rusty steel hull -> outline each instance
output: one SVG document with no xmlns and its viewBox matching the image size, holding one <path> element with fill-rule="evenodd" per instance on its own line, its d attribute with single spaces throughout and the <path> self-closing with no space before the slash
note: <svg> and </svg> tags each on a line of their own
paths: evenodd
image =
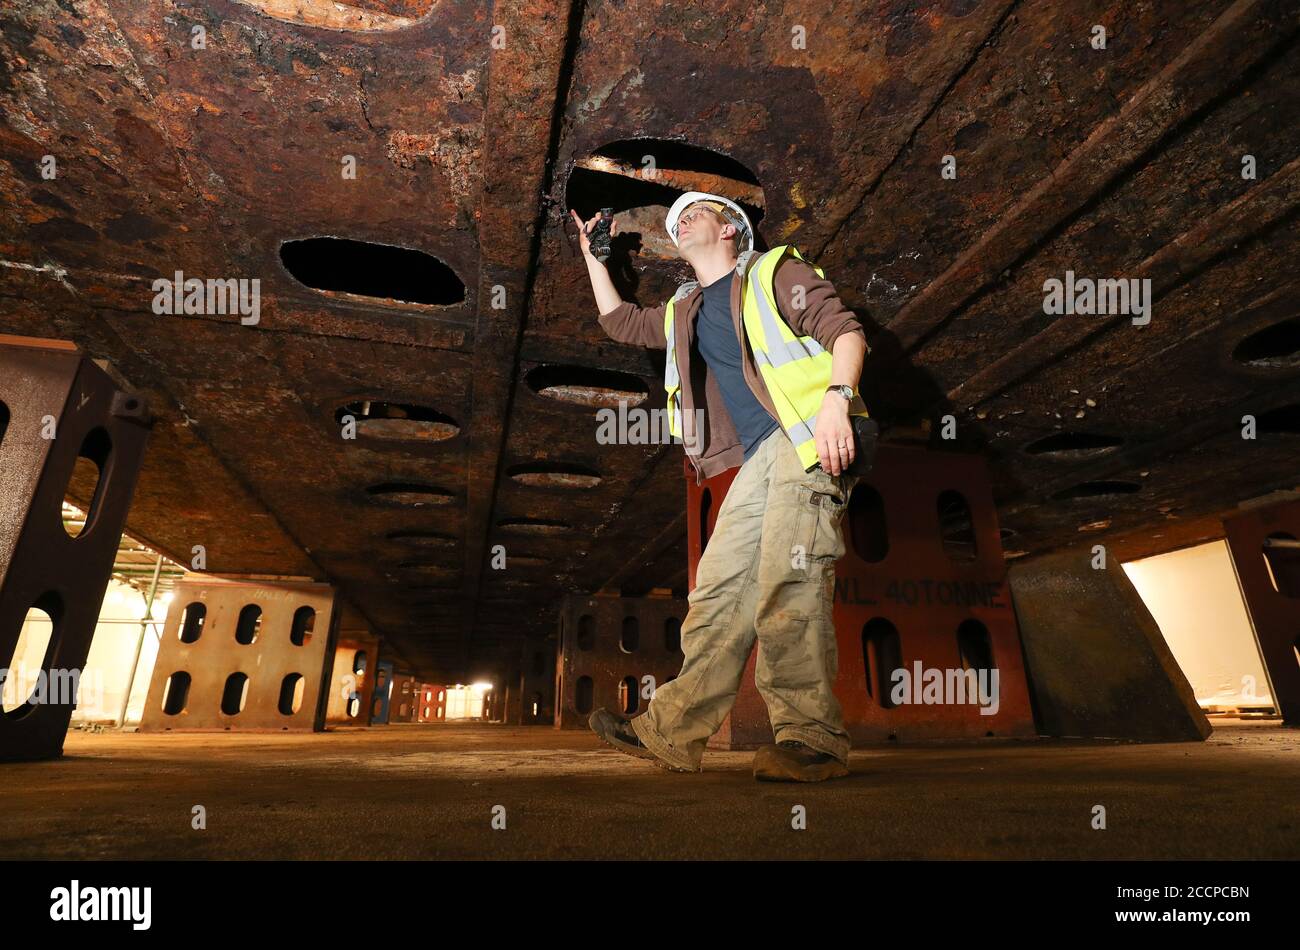
<svg viewBox="0 0 1300 950">
<path fill-rule="evenodd" d="M 0 13 L 0 332 L 71 339 L 147 397 L 159 417 L 127 527 L 180 560 L 201 541 L 213 572 L 308 576 L 333 584 L 400 662 L 424 680 L 455 683 L 512 670 L 522 641 L 551 632 L 563 596 L 686 590 L 686 545 L 676 446 L 597 443 L 595 408 L 535 392 L 528 374 L 548 367 L 614 370 L 636 378 L 648 409 L 663 405 L 661 356 L 604 338 L 568 214 L 612 205 L 627 227 L 612 262 L 619 293 L 646 306 L 664 301 L 688 272 L 656 225 L 678 190 L 711 187 L 752 204 L 763 244 L 793 243 L 825 269 L 872 342 L 861 388 L 886 431 L 954 418 L 956 448 L 987 456 L 1001 524 L 1017 532 L 1007 557 L 1040 554 L 1093 536 L 1137 556 L 1222 535 L 1219 517 L 1242 500 L 1294 485 L 1300 380 L 1293 365 L 1234 357 L 1244 337 L 1294 316 L 1299 98 L 1295 0 L 1034 3 L 1015 0 L 889 0 L 851 11 L 821 3 L 786 12 L 732 1 L 709 9 L 653 4 L 360 2 L 349 7 L 270 0 L 17 0 Z M 463 300 L 441 306 L 312 289 L 281 262 L 282 243 L 326 236 L 410 249 L 442 260 L 463 284 Z M 1043 282 L 1066 272 L 1152 281 L 1153 320 L 1044 314 Z M 454 437 L 425 443 L 342 439 L 338 409 L 365 401 L 425 407 L 455 421 Z M 230 313 L 156 313 L 154 283 L 175 276 L 261 281 L 259 322 Z M 1029 452 L 1046 435 L 1075 432 L 1117 437 L 1118 446 L 1093 454 Z M 384 482 L 434 487 L 445 505 L 395 504 L 367 491 Z M 454 543 L 413 556 L 389 535 L 404 530 L 448 535 Z M 600 479 L 515 479 L 509 473 L 540 464 Z M 1238 431 L 1246 413 L 1281 420 L 1247 444 Z M 1070 494 L 1097 482 L 1125 482 L 1123 493 Z M 547 523 L 550 534 L 517 529 L 520 518 Z M 494 569 L 497 545 L 521 559 Z M 1106 49 L 1092 46 L 1095 25 L 1107 27 Z M 646 180 L 644 156 L 664 174 Z"/>
</svg>

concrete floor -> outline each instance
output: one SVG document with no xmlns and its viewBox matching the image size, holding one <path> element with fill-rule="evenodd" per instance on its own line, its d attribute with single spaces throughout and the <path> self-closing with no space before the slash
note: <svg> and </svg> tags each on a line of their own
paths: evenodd
<svg viewBox="0 0 1300 950">
<path fill-rule="evenodd" d="M 313 735 L 206 735 L 70 734 L 61 761 L 0 765 L 7 786 L 0 798 L 0 855 L 21 858 L 397 858 L 1298 858 L 1300 850 L 1300 731 L 1266 722 L 1221 722 L 1208 742 L 1146 745 L 1068 740 L 1007 741 L 872 748 L 853 752 L 851 777 L 815 786 L 756 783 L 749 773 L 752 754 L 709 752 L 703 774 L 672 774 L 607 749 L 588 733 L 474 724 L 412 725 L 343 730 Z M 791 809 L 806 806 L 807 831 L 791 830 Z M 1107 831 L 1089 827 L 1096 803 L 1107 808 Z M 192 806 L 206 807 L 207 830 L 191 830 Z M 506 830 L 490 827 L 494 805 L 506 806 Z"/>
</svg>

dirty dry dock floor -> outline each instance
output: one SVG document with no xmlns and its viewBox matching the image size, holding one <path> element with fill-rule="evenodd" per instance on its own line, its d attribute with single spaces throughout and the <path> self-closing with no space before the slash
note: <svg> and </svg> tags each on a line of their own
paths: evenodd
<svg viewBox="0 0 1300 950">
<path fill-rule="evenodd" d="M 752 752 L 708 752 L 703 774 L 673 774 L 607 749 L 590 733 L 476 724 L 399 725 L 302 735 L 160 735 L 70 732 L 61 761 L 0 764 L 6 787 L 0 799 L 0 853 L 10 859 L 194 858 L 304 859 L 677 858 L 961 858 L 1300 858 L 1300 731 L 1268 722 L 1219 723 L 1207 742 L 1146 744 L 1075 740 L 986 741 L 976 744 L 909 744 L 854 750 L 851 777 L 817 785 L 766 784 L 751 779 Z M 806 807 L 807 830 L 791 830 L 792 808 Z M 1090 827 L 1096 804 L 1106 806 L 1107 829 Z M 206 809 L 206 830 L 190 827 L 196 804 Z M 505 830 L 491 827 L 496 805 L 505 806 Z"/>
</svg>

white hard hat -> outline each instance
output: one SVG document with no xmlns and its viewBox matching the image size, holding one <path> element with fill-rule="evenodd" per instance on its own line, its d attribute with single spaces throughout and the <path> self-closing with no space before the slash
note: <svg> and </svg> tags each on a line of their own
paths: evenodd
<svg viewBox="0 0 1300 950">
<path fill-rule="evenodd" d="M 682 193 L 672 205 L 665 219 L 665 226 L 675 245 L 679 244 L 676 233 L 678 218 L 689 205 L 701 201 L 715 202 L 723 205 L 726 210 L 723 214 L 737 229 L 737 251 L 752 249 L 754 244 L 753 231 L 749 218 L 738 204 L 727 198 L 713 194 L 694 191 Z"/>
</svg>

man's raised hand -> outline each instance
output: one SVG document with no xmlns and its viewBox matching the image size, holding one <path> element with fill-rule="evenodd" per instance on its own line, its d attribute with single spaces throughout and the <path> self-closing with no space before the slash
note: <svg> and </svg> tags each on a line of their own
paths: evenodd
<svg viewBox="0 0 1300 950">
<path fill-rule="evenodd" d="M 596 260 L 590 249 L 589 233 L 601 216 L 599 212 L 584 223 L 575 210 L 571 209 L 571 218 L 578 227 L 581 249 L 584 257 L 592 261 Z M 616 221 L 611 220 L 610 234 L 613 236 L 618 234 L 618 226 Z"/>
</svg>

